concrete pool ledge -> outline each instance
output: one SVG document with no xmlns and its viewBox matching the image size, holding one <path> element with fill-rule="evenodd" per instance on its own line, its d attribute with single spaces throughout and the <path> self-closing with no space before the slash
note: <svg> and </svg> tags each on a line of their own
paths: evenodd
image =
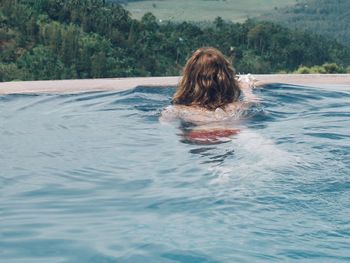
<svg viewBox="0 0 350 263">
<path fill-rule="evenodd" d="M 119 78 L 97 79 L 62 80 L 34 81 L 29 81 L 7 82 L 0 83 L 0 94 L 12 94 L 53 93 L 74 93 L 98 91 L 121 91 L 126 90 L 140 86 L 152 86 L 161 87 L 176 86 L 179 81 L 180 77 L 136 77 L 134 78 Z M 275 83 L 280 83 L 296 85 L 311 86 L 324 86 L 322 85 L 347 86 L 350 91 L 350 74 L 273 74 L 269 75 L 253 75 L 258 80 L 256 85 L 263 85 Z"/>
</svg>

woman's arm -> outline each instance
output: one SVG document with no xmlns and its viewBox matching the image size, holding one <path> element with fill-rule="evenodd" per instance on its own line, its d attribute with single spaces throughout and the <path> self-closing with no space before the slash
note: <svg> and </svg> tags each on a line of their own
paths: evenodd
<svg viewBox="0 0 350 263">
<path fill-rule="evenodd" d="M 253 89 L 255 86 L 255 82 L 257 82 L 257 81 L 252 75 L 248 74 L 249 75 L 239 76 L 238 80 L 239 84 L 239 85 L 244 96 L 244 100 L 247 102 L 251 102 L 255 103 L 260 102 L 260 98 L 253 93 Z"/>
</svg>

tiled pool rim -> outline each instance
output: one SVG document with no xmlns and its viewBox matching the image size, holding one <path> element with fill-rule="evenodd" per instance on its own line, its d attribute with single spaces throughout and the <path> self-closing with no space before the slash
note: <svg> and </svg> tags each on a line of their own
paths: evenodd
<svg viewBox="0 0 350 263">
<path fill-rule="evenodd" d="M 30 81 L 26 81 L 4 82 L 0 83 L 0 94 L 12 94 L 49 93 L 74 93 L 98 91 L 122 91 L 134 88 L 138 86 L 152 86 L 161 87 L 176 86 L 179 81 L 180 77 L 136 77 L 134 78 L 119 78 L 97 79 L 62 80 Z M 311 86 L 316 86 L 331 85 L 335 87 L 338 86 L 348 86 L 350 91 L 350 74 L 272 74 L 268 75 L 253 75 L 258 81 L 256 84 L 257 86 L 271 83 L 280 83 L 296 85 Z"/>
</svg>

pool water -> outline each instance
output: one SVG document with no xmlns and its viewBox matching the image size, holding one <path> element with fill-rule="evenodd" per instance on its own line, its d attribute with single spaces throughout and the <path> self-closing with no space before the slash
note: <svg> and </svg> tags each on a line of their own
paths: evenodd
<svg viewBox="0 0 350 263">
<path fill-rule="evenodd" d="M 7 262 L 201 262 L 350 262 L 350 88 L 326 86 L 317 88 L 282 85 L 270 85 L 256 91 L 263 101 L 245 113 L 242 121 L 235 123 L 241 132 L 225 143 L 211 144 L 190 143 L 182 138 L 184 125 L 178 122 L 161 124 L 158 120 L 161 110 L 169 104 L 174 88 L 160 88 L 140 87 L 124 92 L 100 92 L 64 95 L 0 95 L 0 262 Z"/>
</svg>

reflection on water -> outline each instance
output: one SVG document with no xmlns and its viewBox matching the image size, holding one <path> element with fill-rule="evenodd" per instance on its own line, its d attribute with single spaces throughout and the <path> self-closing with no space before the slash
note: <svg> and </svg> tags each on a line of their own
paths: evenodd
<svg viewBox="0 0 350 263">
<path fill-rule="evenodd" d="M 234 156 L 234 150 L 228 150 L 224 153 L 219 153 L 219 154 L 214 150 L 217 150 L 217 148 L 209 147 L 211 148 L 201 147 L 200 148 L 192 149 L 189 152 L 192 154 L 197 154 L 203 157 L 206 157 L 206 159 L 204 159 L 202 163 L 215 163 L 222 164 L 225 160 L 226 158 Z"/>
<path fill-rule="evenodd" d="M 241 131 L 223 143 L 201 144 L 185 141 L 186 133 L 197 128 L 186 124 L 161 125 L 158 121 L 161 110 L 169 104 L 174 88 L 165 89 L 141 87 L 123 92 L 98 92 L 70 95 L 16 95 L 0 96 L 0 207 L 1 211 L 0 230 L 1 261 L 8 262 L 250 262 L 268 261 L 285 262 L 299 261 L 318 262 L 322 261 L 349 262 L 349 242 L 350 154 L 350 118 L 349 92 L 338 87 L 338 91 L 285 85 L 267 87 L 256 91 L 262 99 L 261 105 L 251 108 L 246 119 L 234 126 Z"/>
</svg>

